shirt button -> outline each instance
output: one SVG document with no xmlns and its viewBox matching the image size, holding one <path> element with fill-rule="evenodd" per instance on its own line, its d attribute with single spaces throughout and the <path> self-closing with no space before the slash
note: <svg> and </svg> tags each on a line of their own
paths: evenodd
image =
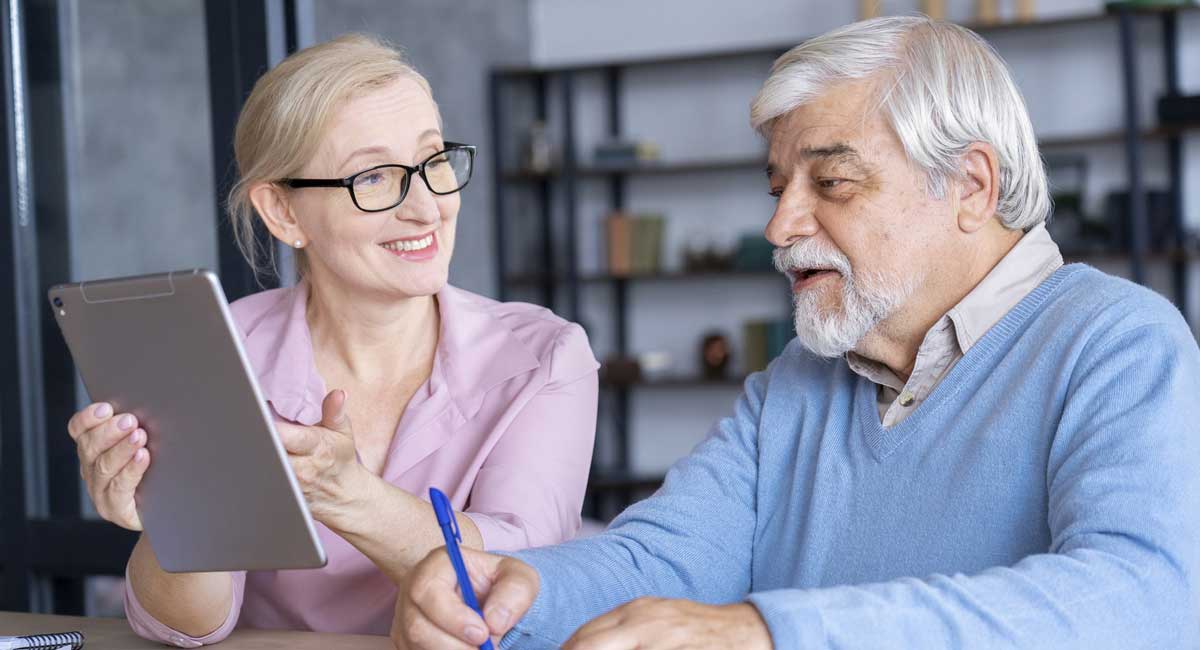
<svg viewBox="0 0 1200 650">
<path fill-rule="evenodd" d="M 915 401 L 915 397 L 909 392 L 905 391 L 899 397 L 899 401 L 900 405 L 904 407 L 908 407 L 912 405 Z"/>
</svg>

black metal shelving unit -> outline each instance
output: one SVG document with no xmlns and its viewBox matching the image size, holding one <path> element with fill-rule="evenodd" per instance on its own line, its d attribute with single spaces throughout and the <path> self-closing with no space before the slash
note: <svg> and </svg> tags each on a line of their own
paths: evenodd
<svg viewBox="0 0 1200 650">
<path fill-rule="evenodd" d="M 652 164 L 598 165 L 581 162 L 575 147 L 575 86 L 580 75 L 600 73 L 604 78 L 607 134 L 615 138 L 622 135 L 621 95 L 623 70 L 645 66 L 711 62 L 743 57 L 776 58 L 796 43 L 695 54 L 544 67 L 504 67 L 493 70 L 489 81 L 491 113 L 497 277 L 500 300 L 508 299 L 514 289 L 536 287 L 541 303 L 578 322 L 581 296 L 587 286 L 610 286 L 613 300 L 614 355 L 629 355 L 628 297 L 633 284 L 656 282 L 688 282 L 726 277 L 781 277 L 769 272 L 686 273 L 670 272 L 626 276 L 581 273 L 578 267 L 578 183 L 584 179 L 607 183 L 609 210 L 626 209 L 626 179 L 631 175 L 705 174 L 764 167 L 765 159 L 753 156 L 661 162 Z M 1141 81 L 1134 60 L 1137 45 L 1135 28 L 1141 19 L 1159 19 L 1162 25 L 1162 47 L 1167 94 L 1178 94 L 1177 15 L 1197 8 L 1148 9 L 1113 3 L 1105 13 L 1070 16 L 1025 23 L 967 25 L 984 36 L 1011 30 L 1047 29 L 1115 20 L 1118 26 L 1124 90 L 1124 128 L 1116 130 L 1040 140 L 1042 149 L 1074 149 L 1104 145 L 1123 145 L 1128 169 L 1132 229 L 1129 252 L 1064 254 L 1070 259 L 1129 263 L 1133 280 L 1144 284 L 1148 260 L 1171 264 L 1173 301 L 1188 315 L 1188 266 L 1197 256 L 1186 247 L 1182 202 L 1182 133 L 1196 125 L 1143 127 L 1137 100 Z M 610 416 L 615 436 L 612 465 L 594 466 L 589 485 L 588 513 L 602 518 L 613 514 L 662 482 L 662 476 L 644 476 L 631 473 L 629 414 L 631 391 L 640 389 L 681 390 L 739 385 L 740 379 L 714 382 L 695 378 L 679 377 L 661 380 L 603 384 L 612 397 Z M 534 118 L 547 123 L 550 87 L 559 90 L 561 158 L 558 168 L 535 172 L 505 164 L 506 134 L 522 131 L 508 120 L 502 95 L 506 86 L 527 86 L 533 94 Z M 1173 249 L 1166 253 L 1151 253 L 1148 245 L 1146 191 L 1140 168 L 1145 145 L 1162 142 L 1168 147 L 1168 178 L 1172 209 Z M 536 196 L 541 258 L 538 271 L 514 273 L 509 269 L 510 216 L 507 212 L 507 198 L 512 191 L 531 191 Z M 565 248 L 556 250 L 554 204 L 562 204 Z"/>
</svg>

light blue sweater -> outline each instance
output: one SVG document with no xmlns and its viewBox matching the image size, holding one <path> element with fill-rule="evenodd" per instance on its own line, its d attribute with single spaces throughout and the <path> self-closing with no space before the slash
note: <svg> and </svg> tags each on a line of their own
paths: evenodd
<svg viewBox="0 0 1200 650">
<path fill-rule="evenodd" d="M 880 426 L 874 385 L 849 371 L 844 361 L 816 360 L 794 342 L 767 371 L 750 376 L 733 415 L 719 422 L 706 440 L 673 467 L 659 493 L 627 510 L 601 536 L 515 554 L 539 570 L 542 590 L 533 607 L 503 642 L 503 648 L 555 648 L 587 621 L 641 595 L 688 599 L 715 604 L 749 601 L 759 609 L 778 649 L 986 648 L 1177 649 L 1200 646 L 1200 350 L 1176 308 L 1150 291 L 1079 264 L 1061 268 L 1015 307 L 967 353 L 916 412 L 891 429 Z"/>
</svg>

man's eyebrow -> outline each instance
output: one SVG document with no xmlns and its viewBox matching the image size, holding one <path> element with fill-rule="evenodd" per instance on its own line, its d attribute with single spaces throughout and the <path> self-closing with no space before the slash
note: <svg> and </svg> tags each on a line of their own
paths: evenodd
<svg viewBox="0 0 1200 650">
<path fill-rule="evenodd" d="M 831 145 L 819 147 L 804 147 L 800 149 L 800 153 L 801 157 L 811 159 L 821 159 L 858 164 L 862 164 L 862 159 L 857 150 L 848 144 L 844 143 L 836 143 Z"/>
<path fill-rule="evenodd" d="M 825 146 L 808 146 L 800 148 L 799 155 L 805 159 L 815 159 L 850 164 L 865 172 L 873 168 L 862 158 L 857 149 L 846 143 L 836 143 Z M 765 170 L 767 176 L 771 176 L 777 171 L 777 165 L 769 160 Z"/>
</svg>

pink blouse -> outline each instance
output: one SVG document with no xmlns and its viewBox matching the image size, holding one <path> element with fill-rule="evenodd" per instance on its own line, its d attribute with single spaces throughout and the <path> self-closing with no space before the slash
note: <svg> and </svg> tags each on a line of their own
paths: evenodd
<svg viewBox="0 0 1200 650">
<path fill-rule="evenodd" d="M 598 366 L 583 329 L 533 304 L 501 303 L 448 286 L 437 294 L 442 329 L 430 378 L 411 399 L 394 434 L 381 475 L 390 483 L 426 500 L 429 486 L 437 486 L 477 525 L 487 550 L 508 550 L 558 543 L 577 533 L 596 426 Z M 182 647 L 195 647 L 224 639 L 237 624 L 249 627 L 386 635 L 390 629 L 397 588 L 365 555 L 321 524 L 315 524 L 329 561 L 322 569 L 234 572 L 232 610 L 221 627 L 204 637 L 190 637 L 157 621 L 140 605 L 126 579 L 125 611 L 132 628 L 142 637 Z M 270 290 L 236 301 L 230 307 L 263 394 L 277 417 L 307 425 L 317 424 L 327 387 L 316 369 L 306 317 L 307 285 Z"/>
</svg>

